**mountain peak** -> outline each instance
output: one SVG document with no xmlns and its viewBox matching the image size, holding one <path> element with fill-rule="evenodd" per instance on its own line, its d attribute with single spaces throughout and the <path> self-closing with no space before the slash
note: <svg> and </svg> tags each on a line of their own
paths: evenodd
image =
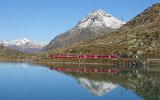
<svg viewBox="0 0 160 100">
<path fill-rule="evenodd" d="M 22 38 L 18 40 L 18 41 L 22 43 L 25 43 L 32 42 L 30 41 L 26 38 Z"/>
<path fill-rule="evenodd" d="M 13 40 L 12 39 L 11 44 L 22 45 L 30 42 L 32 41 L 30 41 L 26 38 L 22 38 L 20 39 Z"/>
<path fill-rule="evenodd" d="M 24 37 L 25 38 L 21 38 L 21 40 L 28 41 L 30 41 L 28 39 Z"/>
<path fill-rule="evenodd" d="M 88 16 L 93 16 L 91 17 L 99 16 L 103 16 L 101 17 L 108 15 L 108 17 L 111 17 L 111 15 L 100 9 L 96 10 L 94 10 L 89 13 Z"/>
<path fill-rule="evenodd" d="M 78 24 L 76 26 L 69 30 L 64 33 L 63 33 L 56 37 L 52 40 L 50 42 L 47 46 L 45 46 L 43 50 L 48 50 L 56 48 L 66 47 L 82 42 L 86 41 L 90 39 L 95 38 L 102 35 L 106 34 L 110 34 L 111 33 L 117 29 L 125 23 L 117 19 L 111 15 L 101 10 L 94 10 L 90 12 L 85 18 L 78 22 Z"/>
<path fill-rule="evenodd" d="M 123 25 L 125 23 L 117 19 L 110 14 L 105 12 L 105 11 L 98 9 L 100 10 L 94 10 L 89 13 L 86 17 L 77 24 L 77 27 L 81 28 L 92 27 L 98 26 L 102 27 L 102 26 L 116 29 Z"/>
</svg>

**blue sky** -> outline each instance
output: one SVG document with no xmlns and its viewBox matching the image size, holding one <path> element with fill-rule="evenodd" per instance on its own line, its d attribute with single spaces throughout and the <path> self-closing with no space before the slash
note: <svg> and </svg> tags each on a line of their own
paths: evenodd
<svg viewBox="0 0 160 100">
<path fill-rule="evenodd" d="M 127 21 L 131 19 L 138 14 L 153 4 L 156 3 L 160 2 L 160 0 L 0 0 L 0 40 L 11 40 L 25 37 L 31 40 L 33 40 L 43 42 L 48 42 L 56 36 L 63 32 L 64 32 L 76 25 L 78 21 L 85 17 L 90 11 L 97 9 L 101 9 L 120 19 L 123 18 L 124 21 Z"/>
</svg>

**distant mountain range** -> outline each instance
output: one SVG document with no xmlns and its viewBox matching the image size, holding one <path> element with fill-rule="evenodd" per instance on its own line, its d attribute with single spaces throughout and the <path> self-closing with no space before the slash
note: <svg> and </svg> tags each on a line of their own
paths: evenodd
<svg viewBox="0 0 160 100">
<path fill-rule="evenodd" d="M 6 47 L 6 48 L 14 50 L 23 52 L 28 53 L 33 53 L 40 52 L 46 44 L 47 43 L 39 43 L 35 41 L 31 41 L 26 38 L 21 38 L 23 39 L 19 39 L 10 41 L 0 41 L 0 44 Z"/>
<path fill-rule="evenodd" d="M 66 47 L 72 45 L 89 40 L 90 39 L 95 38 L 104 34 L 108 34 L 114 31 L 120 27 L 124 24 L 126 23 L 117 19 L 111 15 L 101 10 L 95 10 L 91 12 L 86 16 L 86 17 L 79 22 L 76 26 L 69 30 L 64 33 L 63 33 L 56 37 L 46 46 L 44 48 L 45 51 L 57 48 Z"/>
</svg>

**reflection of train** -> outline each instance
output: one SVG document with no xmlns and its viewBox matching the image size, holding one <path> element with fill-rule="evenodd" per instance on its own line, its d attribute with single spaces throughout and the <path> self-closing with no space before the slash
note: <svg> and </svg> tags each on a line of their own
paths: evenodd
<svg viewBox="0 0 160 100">
<path fill-rule="evenodd" d="M 90 68 L 74 68 L 60 67 L 54 67 L 49 69 L 53 70 L 62 71 L 74 72 L 78 72 L 82 73 L 80 72 L 93 73 L 109 73 L 116 74 L 117 73 L 117 69 L 115 68 L 108 69 L 104 69 Z"/>
<path fill-rule="evenodd" d="M 89 54 L 91 55 L 50 55 L 49 58 L 103 58 L 114 59 L 119 57 L 116 55 L 93 55 Z"/>
</svg>

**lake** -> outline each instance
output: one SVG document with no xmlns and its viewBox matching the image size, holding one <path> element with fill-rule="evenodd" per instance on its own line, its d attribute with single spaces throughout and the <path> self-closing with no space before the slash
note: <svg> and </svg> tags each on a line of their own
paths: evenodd
<svg viewBox="0 0 160 100">
<path fill-rule="evenodd" d="M 49 66 L 47 65 L 38 65 L 26 63 L 5 63 L 1 62 L 0 65 L 0 100 L 141 100 L 146 99 L 158 100 L 160 91 L 159 80 L 159 71 L 155 70 L 151 70 L 151 72 L 149 68 L 129 68 L 125 67 L 119 68 L 113 73 L 110 71 L 102 72 L 98 71 L 105 67 L 98 67 L 99 69 L 94 69 L 95 73 L 85 69 L 81 69 L 81 72 L 72 68 L 81 66 L 73 65 L 74 66 L 68 65 L 62 65 L 60 69 L 56 65 Z M 108 71 L 113 68 L 106 67 Z M 68 68 L 66 71 L 64 67 Z M 92 67 L 96 68 L 96 66 Z M 82 67 L 85 68 L 87 67 Z"/>
</svg>

